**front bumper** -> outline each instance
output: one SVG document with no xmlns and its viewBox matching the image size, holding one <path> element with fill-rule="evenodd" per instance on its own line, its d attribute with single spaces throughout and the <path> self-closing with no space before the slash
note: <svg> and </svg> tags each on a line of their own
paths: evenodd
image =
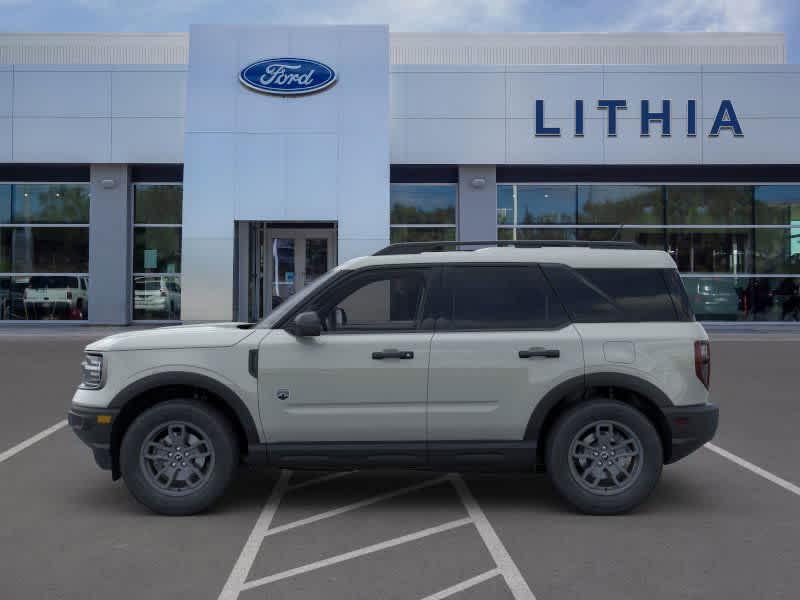
<svg viewBox="0 0 800 600">
<path fill-rule="evenodd" d="M 100 468 L 106 470 L 111 470 L 113 465 L 111 449 L 111 436 L 113 423 L 120 411 L 104 408 L 93 408 L 73 405 L 68 413 L 68 422 L 75 433 L 92 451 L 95 461 Z"/>
<path fill-rule="evenodd" d="M 671 451 L 666 463 L 673 463 L 685 457 L 699 448 L 714 437 L 718 426 L 719 410 L 717 405 L 710 403 L 706 404 L 668 408 L 663 409 L 664 414 L 671 432 Z"/>
</svg>

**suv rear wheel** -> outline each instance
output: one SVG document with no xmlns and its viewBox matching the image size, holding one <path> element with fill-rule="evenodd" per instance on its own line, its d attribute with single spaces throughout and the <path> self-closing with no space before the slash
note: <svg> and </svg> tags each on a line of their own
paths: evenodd
<svg viewBox="0 0 800 600">
<path fill-rule="evenodd" d="M 176 399 L 159 404 L 139 415 L 125 432 L 120 449 L 120 467 L 126 485 L 137 500 L 155 512 L 170 515 L 189 515 L 205 510 L 220 498 L 232 479 L 238 460 L 237 440 L 229 421 L 213 407 L 195 400 Z"/>
<path fill-rule="evenodd" d="M 659 479 L 663 464 L 663 451 L 659 433 L 643 413 L 621 402 L 598 398 L 579 405 L 569 410 L 558 419 L 548 436 L 545 459 L 548 475 L 558 493 L 579 510 L 586 513 L 604 515 L 624 513 L 636 507 L 649 496 Z"/>
</svg>

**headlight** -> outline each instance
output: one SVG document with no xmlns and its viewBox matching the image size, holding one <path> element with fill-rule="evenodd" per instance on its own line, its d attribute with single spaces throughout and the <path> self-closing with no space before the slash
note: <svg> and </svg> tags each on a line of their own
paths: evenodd
<svg viewBox="0 0 800 600">
<path fill-rule="evenodd" d="M 90 354 L 85 354 L 84 359 L 81 364 L 82 376 L 82 380 L 80 386 L 85 389 L 100 389 L 103 384 L 103 359 L 102 355 Z"/>
</svg>

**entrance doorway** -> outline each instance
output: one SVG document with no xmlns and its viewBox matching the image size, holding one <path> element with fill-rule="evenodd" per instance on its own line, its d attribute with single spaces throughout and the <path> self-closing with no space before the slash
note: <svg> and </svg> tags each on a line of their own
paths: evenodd
<svg viewBox="0 0 800 600">
<path fill-rule="evenodd" d="M 256 321 L 266 316 L 274 308 L 337 264 L 337 240 L 335 224 L 287 224 L 260 222 L 250 222 L 249 230 L 248 320 Z"/>
</svg>

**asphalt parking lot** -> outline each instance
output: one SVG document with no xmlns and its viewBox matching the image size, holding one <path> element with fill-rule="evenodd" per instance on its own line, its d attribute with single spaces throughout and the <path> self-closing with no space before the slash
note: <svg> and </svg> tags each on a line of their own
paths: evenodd
<svg viewBox="0 0 800 600">
<path fill-rule="evenodd" d="M 721 426 L 714 444 L 732 456 L 705 449 L 666 469 L 653 498 L 636 513 L 620 517 L 587 517 L 572 512 L 558 499 L 543 476 L 469 476 L 401 471 L 355 472 L 335 475 L 246 468 L 225 498 L 210 514 L 175 519 L 153 515 L 134 501 L 123 486 L 95 467 L 90 453 L 62 423 L 77 378 L 82 346 L 110 331 L 90 328 L 51 334 L 37 330 L 0 330 L 0 598 L 29 599 L 147 598 L 304 599 L 579 599 L 668 599 L 796 598 L 800 583 L 800 488 L 800 405 L 798 397 L 800 334 L 713 334 L 712 397 L 721 407 Z M 740 464 L 741 459 L 764 470 L 760 474 Z"/>
</svg>

